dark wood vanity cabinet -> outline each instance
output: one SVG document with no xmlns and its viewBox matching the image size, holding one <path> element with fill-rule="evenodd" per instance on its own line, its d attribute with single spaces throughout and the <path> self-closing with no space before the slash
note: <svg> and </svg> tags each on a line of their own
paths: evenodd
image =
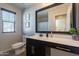
<svg viewBox="0 0 79 59">
<path fill-rule="evenodd" d="M 79 55 L 79 48 L 77 47 L 65 45 L 51 42 L 42 41 L 34 39 L 29 38 L 25 39 L 27 40 L 26 47 L 26 55 L 29 56 L 50 56 L 51 54 L 51 49 L 49 48 L 53 48 L 64 51 L 78 55 Z"/>
<path fill-rule="evenodd" d="M 41 41 L 28 38 L 27 39 L 26 48 L 27 52 L 27 56 L 43 56 L 50 55 L 50 49 L 44 44 L 46 43 Z"/>
</svg>

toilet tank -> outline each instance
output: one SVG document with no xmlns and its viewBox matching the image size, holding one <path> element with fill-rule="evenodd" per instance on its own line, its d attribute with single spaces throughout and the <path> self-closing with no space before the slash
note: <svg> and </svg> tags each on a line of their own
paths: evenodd
<svg viewBox="0 0 79 59">
<path fill-rule="evenodd" d="M 23 35 L 23 42 L 26 42 L 26 37 L 27 36 Z"/>
</svg>

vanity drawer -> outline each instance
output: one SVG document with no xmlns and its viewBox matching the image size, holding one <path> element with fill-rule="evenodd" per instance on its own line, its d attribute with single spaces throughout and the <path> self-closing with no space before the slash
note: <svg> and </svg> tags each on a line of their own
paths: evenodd
<svg viewBox="0 0 79 59">
<path fill-rule="evenodd" d="M 61 44 L 55 43 L 51 43 L 50 47 L 51 46 L 53 48 L 58 49 L 64 51 L 70 52 L 76 54 L 78 54 L 79 56 L 79 47 L 70 46 Z"/>
<path fill-rule="evenodd" d="M 68 52 L 61 50 L 53 48 L 51 48 L 51 56 L 77 56 L 79 55 L 69 52 Z"/>
<path fill-rule="evenodd" d="M 79 56 L 79 48 L 75 47 L 63 46 L 64 47 L 60 46 L 57 46 L 56 49 L 57 49 L 69 52 L 76 54 L 78 54 Z"/>
</svg>

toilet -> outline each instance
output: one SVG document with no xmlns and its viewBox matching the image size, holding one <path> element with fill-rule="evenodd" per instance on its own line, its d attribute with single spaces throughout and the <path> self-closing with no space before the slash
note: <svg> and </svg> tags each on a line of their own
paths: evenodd
<svg viewBox="0 0 79 59">
<path fill-rule="evenodd" d="M 18 42 L 14 44 L 12 44 L 12 49 L 18 49 L 24 46 L 25 44 L 25 42 Z"/>
<path fill-rule="evenodd" d="M 19 55 L 20 54 L 26 50 L 26 39 L 27 38 L 23 37 L 23 41 L 22 42 L 18 42 L 11 45 L 13 46 L 11 46 L 14 51 L 15 51 L 15 55 Z"/>
</svg>

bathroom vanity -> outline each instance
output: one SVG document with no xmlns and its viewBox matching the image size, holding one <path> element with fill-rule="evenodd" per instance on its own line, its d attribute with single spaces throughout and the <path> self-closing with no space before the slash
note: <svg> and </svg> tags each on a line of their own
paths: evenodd
<svg viewBox="0 0 79 59">
<path fill-rule="evenodd" d="M 61 34 L 65 34 L 69 35 L 70 34 L 69 31 L 71 28 L 76 28 L 76 22 L 75 18 L 76 20 L 75 11 L 76 11 L 75 4 L 69 3 L 62 3 L 64 4 L 60 3 L 56 3 L 54 4 L 53 4 L 49 6 L 43 8 L 36 11 L 36 33 L 43 33 L 47 34 L 51 32 L 55 34 L 57 33 L 58 34 L 59 32 L 59 36 Z M 59 37 L 61 36 L 57 37 L 48 37 L 40 35 L 41 36 L 35 36 L 27 37 L 26 40 L 27 44 L 26 42 L 27 54 L 29 56 L 42 56 L 51 55 L 51 50 L 49 49 L 53 48 L 58 50 L 65 51 L 72 54 L 73 55 L 79 55 L 79 41 L 76 41 L 71 38 L 67 38 L 67 37 L 62 35 L 62 37 L 65 37 L 63 38 Z M 55 52 L 54 50 L 53 52 Z"/>
<path fill-rule="evenodd" d="M 26 48 L 27 52 L 27 56 L 44 56 L 49 55 L 50 56 L 51 55 L 51 51 L 50 48 L 53 48 L 58 50 L 65 51 L 71 53 L 73 53 L 71 54 L 76 56 L 79 55 L 79 41 L 76 41 L 72 39 L 62 38 L 46 37 L 32 36 L 33 37 L 28 37 L 26 38 L 27 42 L 26 40 L 27 43 L 26 44 L 27 50 Z M 55 52 L 54 50 L 53 52 Z M 60 55 L 61 55 L 61 54 L 60 53 Z"/>
</svg>

